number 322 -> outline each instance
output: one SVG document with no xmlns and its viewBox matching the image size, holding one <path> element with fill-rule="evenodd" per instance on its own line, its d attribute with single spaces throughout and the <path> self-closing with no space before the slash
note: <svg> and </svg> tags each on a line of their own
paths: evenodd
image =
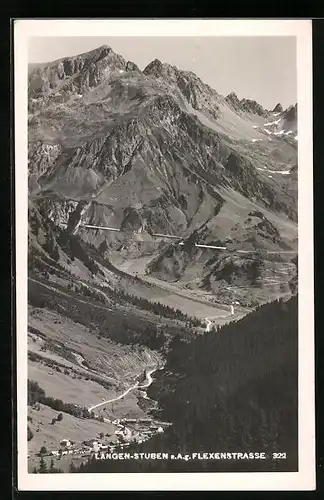
<svg viewBox="0 0 324 500">
<path fill-rule="evenodd" d="M 286 459 L 286 453 L 273 453 L 272 456 L 273 459 Z"/>
</svg>

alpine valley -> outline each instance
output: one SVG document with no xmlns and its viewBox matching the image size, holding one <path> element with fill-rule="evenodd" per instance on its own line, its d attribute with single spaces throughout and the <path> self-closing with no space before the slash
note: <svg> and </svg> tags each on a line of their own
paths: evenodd
<svg viewBox="0 0 324 500">
<path fill-rule="evenodd" d="M 142 70 L 106 45 L 90 52 L 44 64 L 30 64 L 28 74 L 28 127 L 29 237 L 28 253 L 29 283 L 29 392 L 30 470 L 38 464 L 39 448 L 45 443 L 48 453 L 42 452 L 42 459 L 57 449 L 63 438 L 73 438 L 66 458 L 60 455 L 59 467 L 68 472 L 72 451 L 74 464 L 82 463 L 90 438 L 100 441 L 102 446 L 127 446 L 129 439 L 142 443 L 146 438 L 139 421 L 154 415 L 161 430 L 163 418 L 178 423 L 169 408 L 167 416 L 159 406 L 165 399 L 170 409 L 173 391 L 162 395 L 163 375 L 167 384 L 177 384 L 175 353 L 192 353 L 191 341 L 204 351 L 201 337 L 218 336 L 217 329 L 227 328 L 231 339 L 231 326 L 258 324 L 280 315 L 290 334 L 281 338 L 280 351 L 271 340 L 276 327 L 267 322 L 268 329 L 263 338 L 254 332 L 241 338 L 241 357 L 253 340 L 261 357 L 242 364 L 237 373 L 250 372 L 260 379 L 253 391 L 262 394 L 262 380 L 277 387 L 284 366 L 291 361 L 291 317 L 296 313 L 298 228 L 297 224 L 298 148 L 297 103 L 284 110 L 279 103 L 269 111 L 250 98 L 239 98 L 234 92 L 224 97 L 192 73 L 155 59 Z M 143 390 L 151 385 L 153 372 L 166 366 L 170 370 L 159 373 L 158 388 Z M 255 412 L 270 412 L 267 401 L 255 402 Z M 235 382 L 227 399 L 222 391 L 222 399 L 235 407 Z M 226 367 L 226 375 L 217 373 L 224 387 L 231 376 Z M 282 360 L 274 367 L 266 360 L 272 356 Z M 199 422 L 207 418 L 200 401 Z M 244 389 L 247 399 L 251 382 L 248 376 Z M 230 347 L 219 347 L 219 338 L 215 344 L 230 357 Z M 122 424 L 122 418 L 134 419 L 136 423 Z M 57 410 L 63 413 L 63 422 L 55 418 Z M 128 430 L 119 438 L 118 425 Z M 187 396 L 190 391 L 182 385 L 181 392 Z M 226 429 L 233 439 L 235 429 Z M 284 426 L 291 422 L 285 413 Z M 71 407 L 80 407 L 81 415 Z M 212 349 L 213 340 L 205 342 Z"/>
</svg>

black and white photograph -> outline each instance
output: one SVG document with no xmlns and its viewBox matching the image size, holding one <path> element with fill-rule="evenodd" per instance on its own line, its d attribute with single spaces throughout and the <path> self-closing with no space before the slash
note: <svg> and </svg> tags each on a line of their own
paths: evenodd
<svg viewBox="0 0 324 500">
<path fill-rule="evenodd" d="M 17 288 L 18 460 L 24 489 L 65 489 L 69 488 L 98 489 L 169 489 L 185 489 L 196 480 L 196 489 L 257 489 L 287 488 L 313 489 L 314 477 L 312 195 L 311 110 L 311 49 L 311 26 L 309 21 L 230 21 L 142 21 L 128 21 L 129 30 L 121 21 L 25 21 L 17 21 L 15 44 L 16 181 L 17 279 L 23 282 Z M 144 473 L 150 487 L 128 481 L 129 473 Z"/>
</svg>

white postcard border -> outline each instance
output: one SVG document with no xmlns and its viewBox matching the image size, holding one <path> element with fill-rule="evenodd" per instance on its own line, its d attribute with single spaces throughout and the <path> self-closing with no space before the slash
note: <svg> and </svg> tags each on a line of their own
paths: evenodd
<svg viewBox="0 0 324 500">
<path fill-rule="evenodd" d="M 126 20 L 68 20 L 15 20 L 14 26 L 15 158 L 16 262 L 17 385 L 18 489 L 22 491 L 60 491 L 64 490 L 87 491 L 111 491 L 216 490 L 315 490 L 315 401 L 314 378 L 314 304 L 313 219 L 312 88 L 312 32 L 310 20 Z M 299 183 L 298 187 L 299 235 L 298 275 L 299 279 L 299 472 L 239 473 L 135 473 L 38 475 L 27 473 L 27 266 L 28 232 L 27 111 L 27 81 L 28 37 L 36 36 L 108 36 L 116 36 L 297 36 L 298 142 Z"/>
</svg>

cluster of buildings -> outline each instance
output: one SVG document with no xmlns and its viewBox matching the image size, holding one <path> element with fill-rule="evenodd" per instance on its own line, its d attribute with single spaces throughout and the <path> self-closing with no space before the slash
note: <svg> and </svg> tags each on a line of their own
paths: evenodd
<svg viewBox="0 0 324 500">
<path fill-rule="evenodd" d="M 117 427 L 115 434 L 120 442 L 121 445 L 126 443 L 135 442 L 141 443 L 149 439 L 155 434 L 160 434 L 164 432 L 163 425 L 160 424 L 153 421 L 153 419 L 147 418 L 141 418 L 137 419 L 133 418 L 125 418 L 121 419 L 117 419 L 111 422 Z"/>
<path fill-rule="evenodd" d="M 84 457 L 96 453 L 104 451 L 111 452 L 117 450 L 121 450 L 128 447 L 132 443 L 142 443 L 148 440 L 155 434 L 160 434 L 164 432 L 164 427 L 172 424 L 164 422 L 156 422 L 152 419 L 148 418 L 142 418 L 138 419 L 132 418 L 124 418 L 111 421 L 107 419 L 104 420 L 111 423 L 117 427 L 113 435 L 102 437 L 102 439 L 94 438 L 84 441 L 79 445 L 68 439 L 64 439 L 60 441 L 60 449 L 48 451 L 47 455 L 59 458 L 69 455 L 80 456 Z"/>
<path fill-rule="evenodd" d="M 58 450 L 54 450 L 48 451 L 47 455 L 59 458 L 69 455 L 76 456 L 90 456 L 93 452 L 96 453 L 102 450 L 113 451 L 116 447 L 116 442 L 114 442 L 114 446 L 110 443 L 105 444 L 96 439 L 90 439 L 81 443 L 81 445 L 77 445 L 73 442 L 67 439 L 63 439 L 60 443 L 60 447 Z"/>
</svg>

